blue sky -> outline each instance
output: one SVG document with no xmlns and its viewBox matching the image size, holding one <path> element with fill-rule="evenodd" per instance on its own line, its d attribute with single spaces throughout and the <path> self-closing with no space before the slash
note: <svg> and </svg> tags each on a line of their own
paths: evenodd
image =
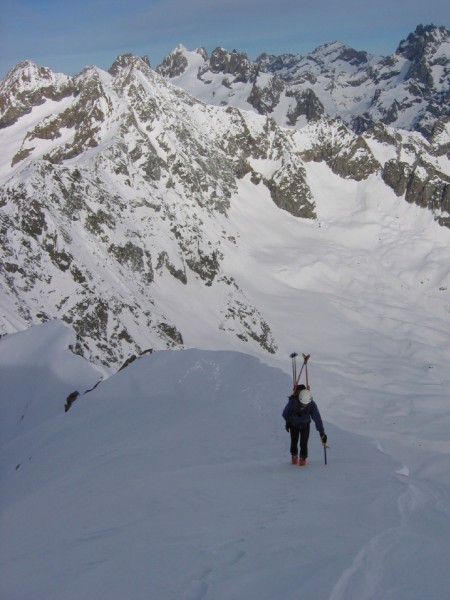
<svg viewBox="0 0 450 600">
<path fill-rule="evenodd" d="M 275 54 L 286 52 L 304 54 L 324 43 L 338 40 L 357 49 L 385 55 L 393 53 L 399 42 L 420 24 L 450 25 L 450 3 L 445 0 L 379 0 L 369 3 L 359 0 L 80 0 L 0 0 L 0 78 L 20 60 L 29 59 L 36 63 L 70 75 L 77 73 L 86 65 L 95 65 L 108 69 L 119 53 L 128 52 L 138 55 L 148 55 L 154 68 L 180 42 L 191 50 L 203 45 L 209 52 L 218 46 L 245 52 L 253 59 L 263 51 Z"/>
</svg>

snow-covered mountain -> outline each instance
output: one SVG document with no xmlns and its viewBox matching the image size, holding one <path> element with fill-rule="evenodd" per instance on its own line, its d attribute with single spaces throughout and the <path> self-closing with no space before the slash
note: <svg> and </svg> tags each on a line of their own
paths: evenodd
<svg viewBox="0 0 450 600">
<path fill-rule="evenodd" d="M 209 58 L 204 48 L 192 52 L 179 45 L 158 67 L 157 71 L 193 95 L 210 104 L 236 106 L 272 116 L 280 125 L 300 127 L 325 115 L 342 119 L 353 131 L 360 133 L 380 123 L 402 129 L 420 131 L 428 138 L 447 124 L 450 116 L 450 32 L 444 27 L 420 25 L 406 40 L 402 40 L 394 54 L 387 56 L 378 56 L 359 51 L 339 42 L 324 44 L 306 56 L 287 54 L 278 56 L 263 54 L 255 62 L 250 61 L 245 53 L 216 48 Z"/>
<path fill-rule="evenodd" d="M 73 326 L 78 335 L 74 350 L 105 366 L 116 366 L 132 355 L 151 349 L 188 346 L 236 349 L 254 354 L 285 355 L 291 351 L 300 332 L 291 324 L 300 322 L 307 347 L 315 346 L 316 328 L 326 326 L 333 332 L 334 323 L 325 324 L 318 306 L 339 296 L 336 318 L 345 326 L 345 312 L 368 297 L 360 315 L 365 329 L 373 330 L 373 289 L 388 280 L 387 304 L 400 305 L 412 301 L 424 315 L 434 315 L 447 322 L 449 214 L 450 208 L 448 143 L 450 128 L 443 118 L 427 139 L 419 132 L 402 130 L 380 123 L 359 134 L 334 115 L 322 114 L 285 128 L 275 113 L 283 103 L 262 115 L 243 102 L 248 94 L 257 97 L 251 78 L 274 89 L 279 85 L 267 69 L 218 49 L 209 60 L 203 52 L 189 53 L 181 48 L 155 72 L 147 60 L 123 54 L 107 72 L 91 67 L 72 78 L 26 62 L 17 65 L 1 83 L 0 175 L 1 297 L 0 328 L 4 335 L 56 317 Z M 433 29 L 433 37 L 441 33 L 440 50 L 445 55 L 447 40 L 442 29 Z M 208 90 L 209 96 L 201 98 L 200 90 Z M 314 106 L 313 92 L 305 90 Z"/>
</svg>

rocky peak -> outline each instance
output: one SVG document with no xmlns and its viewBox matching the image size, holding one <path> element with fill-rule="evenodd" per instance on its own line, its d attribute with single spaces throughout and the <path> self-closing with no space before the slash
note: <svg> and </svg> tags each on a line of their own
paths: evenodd
<svg viewBox="0 0 450 600">
<path fill-rule="evenodd" d="M 309 56 L 320 63 L 334 63 L 340 60 L 347 62 L 354 66 L 357 66 L 361 64 L 367 63 L 368 55 L 365 51 L 358 51 L 338 41 L 334 41 L 320 46 L 313 51 Z"/>
<path fill-rule="evenodd" d="M 409 34 L 406 40 L 402 40 L 397 48 L 396 53 L 411 61 L 417 61 L 422 59 L 425 55 L 434 53 L 439 45 L 450 40 L 450 32 L 444 27 L 439 27 L 432 24 L 428 25 L 418 25 L 415 31 Z"/>
<path fill-rule="evenodd" d="M 29 61 L 21 61 L 8 72 L 4 81 L 7 84 L 16 86 L 20 85 L 22 89 L 36 88 L 36 85 L 41 86 L 43 81 L 47 81 L 48 83 L 52 83 L 54 79 L 54 74 L 49 68 L 37 65 Z"/>
<path fill-rule="evenodd" d="M 29 113 L 33 107 L 44 103 L 46 99 L 58 101 L 65 97 L 75 94 L 76 90 L 73 78 L 59 73 L 55 73 L 46 67 L 39 66 L 29 61 L 22 61 L 8 72 L 7 76 L 0 82 L 0 128 L 6 127 L 15 122 L 23 115 Z"/>
<path fill-rule="evenodd" d="M 359 66 L 367 64 L 369 61 L 369 56 L 367 52 L 363 51 L 358 51 L 348 46 L 344 45 L 339 55 L 339 59 L 344 61 L 354 66 Z"/>
<path fill-rule="evenodd" d="M 206 49 L 203 47 L 198 47 L 195 52 L 202 57 L 204 61 L 208 61 L 209 58 Z"/>
<path fill-rule="evenodd" d="M 277 75 L 290 85 L 295 85 L 299 82 L 306 81 L 315 84 L 319 76 L 336 77 L 341 73 L 347 75 L 367 67 L 372 57 L 366 51 L 358 51 L 338 41 L 320 45 L 312 52 L 304 56 L 291 54 L 284 54 L 279 56 L 263 54 L 259 56 L 256 62 L 270 72 Z"/>
<path fill-rule="evenodd" d="M 219 47 L 212 51 L 209 68 L 214 73 L 221 73 L 233 75 L 235 77 L 235 81 L 245 82 L 254 81 L 258 73 L 258 69 L 256 65 L 250 61 L 249 61 L 246 53 L 240 53 L 234 50 L 231 53 L 224 49 Z"/>
<path fill-rule="evenodd" d="M 158 74 L 167 79 L 172 79 L 184 74 L 194 62 L 196 67 L 195 72 L 199 69 L 208 70 L 209 60 L 207 51 L 202 47 L 197 48 L 194 52 L 190 51 L 183 45 L 179 44 L 169 55 L 165 56 L 162 62 L 155 69 Z M 200 61 L 196 58 L 200 56 Z"/>
<path fill-rule="evenodd" d="M 291 70 L 297 64 L 300 57 L 294 54 L 271 55 L 264 53 L 257 57 L 256 62 L 261 67 L 265 70 L 272 72 L 281 72 L 279 71 L 287 72 Z"/>
<path fill-rule="evenodd" d="M 187 49 L 181 44 L 175 48 L 175 50 L 165 57 L 160 65 L 156 69 L 157 72 L 164 77 L 169 78 L 176 77 L 184 73 L 188 66 L 188 61 L 185 55 Z"/>
<path fill-rule="evenodd" d="M 136 67 L 139 68 L 151 69 L 150 62 L 148 56 L 144 56 L 140 58 L 130 53 L 126 53 L 118 56 L 108 71 L 113 77 L 117 76 L 123 70 Z"/>
<path fill-rule="evenodd" d="M 421 96 L 423 93 L 423 86 L 427 90 L 434 88 L 438 89 L 442 87 L 442 83 L 448 89 L 449 78 L 442 76 L 435 81 L 433 74 L 433 65 L 445 66 L 449 64 L 450 57 L 449 53 L 439 53 L 439 49 L 442 48 L 443 44 L 450 41 L 450 32 L 443 27 L 437 27 L 433 25 L 424 26 L 419 24 L 414 33 L 409 35 L 407 39 L 402 41 L 397 50 L 397 54 L 410 61 L 411 65 L 405 78 L 407 80 L 411 80 L 419 85 L 418 90 L 412 89 L 412 94 Z"/>
</svg>

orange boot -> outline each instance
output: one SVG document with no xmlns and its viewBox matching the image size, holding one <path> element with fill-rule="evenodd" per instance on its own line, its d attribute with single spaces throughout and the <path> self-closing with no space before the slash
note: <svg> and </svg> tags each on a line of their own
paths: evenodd
<svg viewBox="0 0 450 600">
<path fill-rule="evenodd" d="M 298 456 L 296 455 L 292 455 L 291 460 L 291 464 L 296 465 L 298 464 Z"/>
<path fill-rule="evenodd" d="M 299 462 L 299 466 L 305 466 L 306 464 L 306 458 L 301 457 Z"/>
</svg>

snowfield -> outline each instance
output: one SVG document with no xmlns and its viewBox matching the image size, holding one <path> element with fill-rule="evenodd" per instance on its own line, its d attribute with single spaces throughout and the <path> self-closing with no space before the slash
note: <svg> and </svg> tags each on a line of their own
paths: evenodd
<svg viewBox="0 0 450 600">
<path fill-rule="evenodd" d="M 312 428 L 309 463 L 302 469 L 289 463 L 289 439 L 280 416 L 292 384 L 288 356 L 285 371 L 235 351 L 184 350 L 149 353 L 83 395 L 100 377 L 99 372 L 66 349 L 75 337 L 67 326 L 55 321 L 0 339 L 1 449 L 1 559 L 0 574 L 2 597 L 9 600 L 148 599 L 271 599 L 324 598 L 335 600 L 362 599 L 441 599 L 447 597 L 450 556 L 450 477 L 448 379 L 436 383 L 441 394 L 425 395 L 425 384 L 416 398 L 395 391 L 388 410 L 381 402 L 381 394 L 374 397 L 364 436 L 354 424 L 363 419 L 365 397 L 360 396 L 362 369 L 344 373 L 347 390 L 347 421 L 340 428 L 330 420 L 337 397 L 317 391 L 334 386 L 334 374 L 312 356 L 309 371 L 312 391 L 322 413 L 330 445 L 326 467 L 318 433 Z M 76 388 L 82 393 L 66 414 L 65 397 Z M 388 369 L 397 368 L 394 357 Z"/>
</svg>

